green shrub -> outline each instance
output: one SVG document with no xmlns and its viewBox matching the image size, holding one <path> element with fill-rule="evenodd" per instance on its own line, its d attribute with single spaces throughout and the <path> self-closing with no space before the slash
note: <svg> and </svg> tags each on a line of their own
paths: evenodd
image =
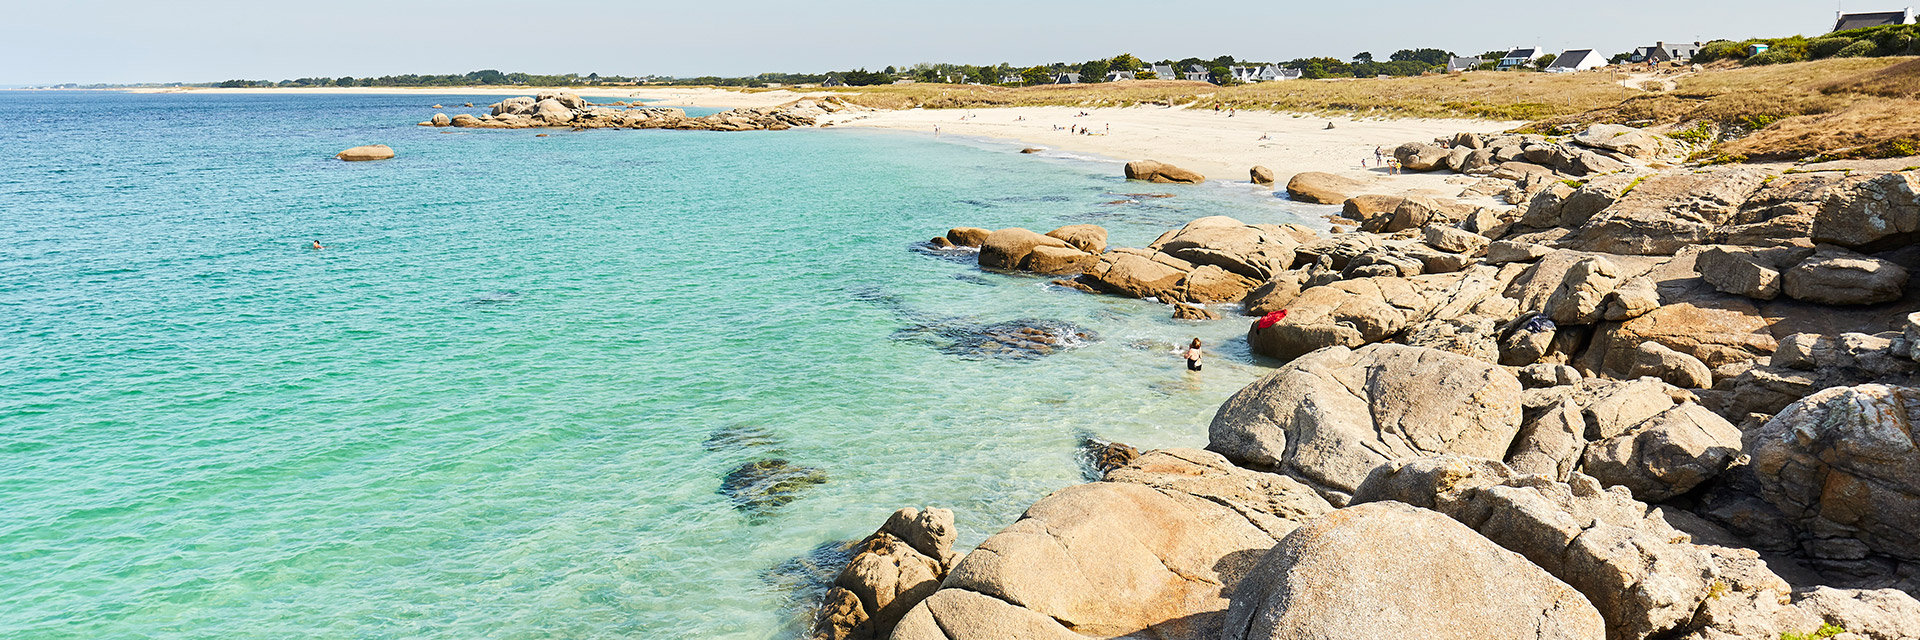
<svg viewBox="0 0 1920 640">
<path fill-rule="evenodd" d="M 1819 629 L 1809 633 L 1784 633 L 1780 636 L 1781 640 L 1824 640 L 1846 632 L 1844 628 L 1824 622 Z"/>
<path fill-rule="evenodd" d="M 1841 37 L 1824 37 L 1811 41 L 1808 45 L 1808 56 L 1812 59 L 1822 59 L 1835 56 L 1839 52 L 1854 44 L 1853 39 Z"/>
<path fill-rule="evenodd" d="M 1848 58 L 1873 56 L 1877 54 L 1879 47 L 1874 41 L 1864 39 L 1852 42 L 1834 53 L 1832 57 Z"/>
<path fill-rule="evenodd" d="M 1803 61 L 1802 57 L 1796 55 L 1790 51 L 1782 49 L 1773 49 L 1745 58 L 1741 64 L 1752 66 L 1790 63 Z"/>
<path fill-rule="evenodd" d="M 1701 122 L 1692 128 L 1667 134 L 1671 138 L 1694 144 L 1706 144 L 1712 141 L 1713 135 L 1708 122 Z"/>
<path fill-rule="evenodd" d="M 1739 59 L 1745 57 L 1745 51 L 1740 43 L 1723 40 L 1715 40 L 1704 45 L 1695 55 L 1694 61 L 1703 64 L 1725 59 Z"/>
</svg>

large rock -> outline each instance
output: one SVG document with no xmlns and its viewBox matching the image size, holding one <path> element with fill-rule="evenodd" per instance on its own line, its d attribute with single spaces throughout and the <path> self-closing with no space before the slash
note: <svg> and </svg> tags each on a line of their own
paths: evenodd
<svg viewBox="0 0 1920 640">
<path fill-rule="evenodd" d="M 1920 438 L 1913 426 L 1920 418 L 1920 389 L 1872 384 L 1825 389 L 1795 402 L 1758 429 L 1747 434 L 1746 445 L 1765 497 L 1795 524 L 1804 549 L 1816 558 L 1859 559 L 1872 551 L 1907 560 L 1920 560 L 1920 495 Z"/>
<path fill-rule="evenodd" d="M 1254 280 L 1212 265 L 1202 265 L 1189 272 L 1177 286 L 1177 292 L 1174 297 L 1181 301 L 1197 304 L 1205 304 L 1240 300 L 1260 283 Z"/>
<path fill-rule="evenodd" d="M 1720 298 L 1673 302 L 1625 322 L 1601 324 L 1583 360 L 1590 369 L 1616 376 L 1626 376 L 1639 359 L 1638 350 L 1642 344 L 1651 341 L 1696 358 L 1712 368 L 1767 357 L 1778 343 L 1769 331 L 1769 323 L 1751 303 L 1741 298 Z"/>
<path fill-rule="evenodd" d="M 1308 274 L 1306 270 L 1294 270 L 1280 273 L 1252 290 L 1241 301 L 1242 307 L 1247 315 L 1260 316 L 1285 309 L 1298 297 L 1307 283 Z"/>
<path fill-rule="evenodd" d="M 1134 636 L 1182 640 L 1214 638 L 1232 591 L 1262 553 L 1303 522 L 1333 509 L 1298 481 L 1235 467 L 1217 454 L 1192 450 L 1152 451 L 1106 474 L 1107 481 L 1062 489 L 1032 505 L 1019 521 L 984 541 L 957 565 L 940 590 L 904 618 L 893 637 L 934 640 L 946 638 L 1066 638 L 1055 631 L 1057 626 L 1097 637 Z"/>
<path fill-rule="evenodd" d="M 1433 223 L 1454 224 L 1464 219 L 1473 212 L 1472 208 L 1456 201 L 1417 196 L 1409 196 L 1400 203 L 1380 228 L 1371 230 L 1387 233 L 1392 233 L 1409 229 L 1417 229 Z"/>
<path fill-rule="evenodd" d="M 1275 172 L 1268 167 L 1256 165 L 1250 169 L 1249 173 L 1250 181 L 1255 184 L 1265 186 L 1270 186 L 1274 184 L 1276 180 Z"/>
<path fill-rule="evenodd" d="M 533 97 L 522 96 L 505 99 L 491 106 L 491 115 L 495 116 L 510 115 L 532 115 L 535 111 L 537 102 Z"/>
<path fill-rule="evenodd" d="M 336 154 L 336 158 L 343 161 L 369 161 L 390 159 L 396 156 L 392 148 L 386 145 L 364 145 L 347 149 Z"/>
<path fill-rule="evenodd" d="M 1584 596 L 1518 555 L 1494 544 L 1472 530 L 1438 513 L 1392 501 L 1341 509 L 1295 531 L 1265 556 L 1234 594 L 1221 637 L 1230 640 L 1270 640 L 1320 638 L 1397 640 L 1404 638 L 1476 640 L 1487 638 L 1553 640 L 1600 640 L 1605 637 L 1603 619 Z"/>
<path fill-rule="evenodd" d="M 1702 279 L 1720 291 L 1762 300 L 1773 300 L 1780 294 L 1783 282 L 1781 271 L 1803 260 L 1812 254 L 1812 250 L 1791 247 L 1768 249 L 1722 246 L 1711 246 L 1701 251 L 1695 258 L 1695 267 Z"/>
<path fill-rule="evenodd" d="M 1834 247 L 1825 247 L 1813 256 L 1785 272 L 1783 290 L 1788 296 L 1805 301 L 1839 305 L 1868 305 L 1900 299 L 1909 276 L 1907 270 L 1889 261 L 1862 255 Z"/>
<path fill-rule="evenodd" d="M 1401 145 L 1393 150 L 1393 154 L 1403 169 L 1414 171 L 1426 171 L 1442 168 L 1449 155 L 1448 149 L 1431 144 L 1414 142 Z"/>
<path fill-rule="evenodd" d="M 1520 384 L 1507 370 L 1477 359 L 1431 349 L 1379 343 L 1355 350 L 1335 346 L 1298 359 L 1234 394 L 1218 410 L 1209 429 L 1209 448 L 1238 462 L 1299 477 L 1336 497 L 1352 492 L 1371 469 L 1386 461 L 1445 452 L 1494 459 L 1503 457 L 1518 431 L 1521 417 Z"/>
<path fill-rule="evenodd" d="M 1297 201 L 1321 204 L 1342 204 L 1363 187 L 1361 183 L 1352 179 L 1324 172 L 1304 172 L 1293 176 L 1287 185 L 1286 189 L 1290 197 Z"/>
<path fill-rule="evenodd" d="M 446 113 L 436 113 L 429 119 L 430 126 L 441 127 L 451 126 L 451 119 Z"/>
<path fill-rule="evenodd" d="M 1706 243 L 1714 230 L 1730 220 L 1753 192 L 1761 186 L 1766 176 L 1756 170 L 1737 169 L 1695 173 L 1664 173 L 1647 176 L 1604 210 L 1595 215 L 1562 244 L 1568 248 L 1609 253 L 1644 255 L 1670 255 L 1689 246 Z"/>
<path fill-rule="evenodd" d="M 947 231 L 946 238 L 955 245 L 970 247 L 981 247 L 992 232 L 985 229 L 970 227 L 957 227 Z"/>
<path fill-rule="evenodd" d="M 574 111 L 556 98 L 546 98 L 536 102 L 534 118 L 541 120 L 550 125 L 563 124 L 570 122 L 574 119 Z"/>
<path fill-rule="evenodd" d="M 1124 168 L 1126 179 L 1159 183 L 1197 184 L 1205 180 L 1204 176 L 1196 172 L 1151 160 L 1128 162 Z"/>
<path fill-rule="evenodd" d="M 961 556 L 951 549 L 957 535 L 951 510 L 905 508 L 895 512 L 880 529 L 857 545 L 859 551 L 837 577 L 815 619 L 811 637 L 817 640 L 856 640 L 888 637 L 904 615 L 934 592 Z"/>
<path fill-rule="evenodd" d="M 1388 214 L 1395 210 L 1405 198 L 1398 196 L 1376 195 L 1358 195 L 1347 199 L 1342 204 L 1342 217 L 1352 220 L 1363 222 L 1383 214 Z"/>
<path fill-rule="evenodd" d="M 1697 358 L 1677 351 L 1655 342 L 1648 341 L 1642 344 L 1636 351 L 1636 361 L 1627 375 L 1636 378 L 1646 376 L 1656 377 L 1677 387 L 1695 389 L 1707 389 L 1713 386 L 1712 370 Z"/>
<path fill-rule="evenodd" d="M 1683 403 L 1643 422 L 1626 433 L 1590 444 L 1583 453 L 1582 470 L 1606 485 L 1626 486 L 1638 500 L 1653 502 L 1684 494 L 1725 470 L 1740 453 L 1741 432 L 1722 417 L 1696 404 Z"/>
<path fill-rule="evenodd" d="M 1093 266 L 1098 260 L 1098 256 L 1072 247 L 1059 247 L 1047 245 L 1040 245 L 1032 248 L 1021 264 L 1022 269 L 1036 273 L 1054 275 L 1067 275 L 1078 274 Z"/>
<path fill-rule="evenodd" d="M 1108 232 L 1102 227 L 1090 224 L 1079 224 L 1066 226 L 1050 231 L 1046 235 L 1063 241 L 1081 251 L 1097 255 L 1103 253 L 1107 250 Z"/>
<path fill-rule="evenodd" d="M 1581 145 L 1617 152 L 1636 159 L 1649 160 L 1668 154 L 1678 146 L 1663 136 L 1626 126 L 1610 124 L 1594 124 L 1573 137 L 1574 142 Z"/>
<path fill-rule="evenodd" d="M 1069 243 L 1057 238 L 1047 236 L 1022 228 L 1013 227 L 994 231 L 984 239 L 978 259 L 980 266 L 988 268 L 1012 270 L 1021 268 L 1028 256 L 1036 247 L 1047 246 L 1067 248 Z"/>
<path fill-rule="evenodd" d="M 1602 320 L 1608 298 L 1623 279 L 1622 269 L 1603 257 L 1594 256 L 1581 259 L 1568 270 L 1560 285 L 1545 302 L 1544 314 L 1560 325 L 1579 325 L 1593 323 Z"/>
<path fill-rule="evenodd" d="M 1083 276 L 1091 280 L 1095 286 L 1106 291 L 1137 298 L 1175 299 L 1179 283 L 1194 269 L 1192 264 L 1162 253 L 1135 249 L 1116 249 L 1103 255 Z"/>
<path fill-rule="evenodd" d="M 1441 512 L 1466 525 L 1502 547 L 1518 553 L 1586 596 L 1606 621 L 1606 637 L 1615 640 L 1643 640 L 1683 629 L 1710 593 L 1717 574 L 1712 556 L 1666 522 L 1661 513 L 1633 499 L 1625 487 L 1603 490 L 1598 480 L 1576 473 L 1569 482 L 1556 482 L 1544 476 L 1517 474 L 1500 462 L 1448 456 L 1394 461 L 1376 468 L 1354 495 L 1355 504 L 1394 500 Z"/>
<path fill-rule="evenodd" d="M 1880 176 L 1850 189 L 1842 189 L 1831 191 L 1813 221 L 1811 229 L 1813 241 L 1853 247 L 1886 248 L 1913 241 L 1920 230 L 1920 172 L 1900 172 Z"/>
<path fill-rule="evenodd" d="M 1296 258 L 1296 249 L 1300 243 L 1286 229 L 1273 225 L 1250 225 L 1226 216 L 1212 216 L 1195 220 L 1156 241 L 1151 248 L 1196 265 L 1213 265 L 1248 278 L 1263 281 L 1289 269 Z"/>
</svg>

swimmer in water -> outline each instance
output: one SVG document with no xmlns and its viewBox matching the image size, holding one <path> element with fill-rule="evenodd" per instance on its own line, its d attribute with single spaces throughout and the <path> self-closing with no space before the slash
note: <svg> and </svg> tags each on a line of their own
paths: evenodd
<svg viewBox="0 0 1920 640">
<path fill-rule="evenodd" d="M 1201 360 L 1202 351 L 1201 350 L 1202 344 L 1200 339 L 1194 338 L 1191 342 L 1187 350 L 1182 354 L 1185 360 L 1189 371 L 1199 371 L 1202 369 Z"/>
<path fill-rule="evenodd" d="M 312 240 L 311 249 L 316 250 L 320 250 L 324 249 L 324 246 L 316 240 Z"/>
</svg>

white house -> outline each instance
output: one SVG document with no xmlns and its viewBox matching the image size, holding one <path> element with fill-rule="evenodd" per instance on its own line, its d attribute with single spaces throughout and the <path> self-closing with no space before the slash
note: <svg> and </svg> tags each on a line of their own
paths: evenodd
<svg viewBox="0 0 1920 640">
<path fill-rule="evenodd" d="M 1607 61 L 1591 49 L 1580 49 L 1578 50 L 1567 50 L 1558 55 L 1551 64 L 1546 67 L 1545 71 L 1552 73 L 1576 72 L 1606 66 Z"/>
<path fill-rule="evenodd" d="M 1005 73 L 1000 79 L 1000 84 L 1020 84 L 1024 83 L 1024 78 L 1021 74 L 1015 73 Z"/>
<path fill-rule="evenodd" d="M 1897 11 L 1847 14 L 1836 12 L 1836 24 L 1832 30 L 1836 32 L 1877 26 L 1911 24 L 1915 21 L 1914 11 L 1910 7 Z"/>
<path fill-rule="evenodd" d="M 1261 65 L 1237 66 L 1229 67 L 1230 75 L 1237 81 L 1243 83 L 1253 83 L 1299 79 L 1301 75 L 1301 70 L 1284 68 L 1274 64 Z"/>
<path fill-rule="evenodd" d="M 1151 71 L 1156 75 L 1157 79 L 1168 80 L 1177 79 L 1178 77 L 1172 65 L 1152 65 Z"/>
<path fill-rule="evenodd" d="M 1190 81 L 1210 82 L 1211 76 L 1211 72 L 1206 68 L 1200 65 L 1189 65 L 1188 71 L 1184 73 L 1184 79 Z"/>
<path fill-rule="evenodd" d="M 1545 56 L 1546 52 L 1540 47 L 1535 47 L 1516 48 L 1511 50 L 1501 58 L 1497 66 L 1498 70 L 1505 71 L 1515 68 L 1529 66 L 1535 61 Z"/>
<path fill-rule="evenodd" d="M 1115 70 L 1109 72 L 1104 80 L 1107 82 L 1116 82 L 1126 80 L 1135 80 L 1135 72 L 1131 71 L 1121 71 Z"/>
<path fill-rule="evenodd" d="M 1476 57 L 1470 58 L 1450 57 L 1446 66 L 1446 72 L 1462 72 L 1472 70 L 1479 67 L 1487 61 Z"/>
<path fill-rule="evenodd" d="M 1639 47 L 1633 50 L 1628 60 L 1637 63 L 1647 62 L 1658 63 L 1677 61 L 1684 62 L 1690 61 L 1704 45 L 1700 42 L 1687 43 L 1683 42 L 1676 43 L 1662 41 L 1653 46 L 1647 47 Z"/>
</svg>

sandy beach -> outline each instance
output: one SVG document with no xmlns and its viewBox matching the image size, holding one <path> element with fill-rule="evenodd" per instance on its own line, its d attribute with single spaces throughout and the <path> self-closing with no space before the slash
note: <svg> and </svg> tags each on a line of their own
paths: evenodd
<svg viewBox="0 0 1920 640">
<path fill-rule="evenodd" d="M 1121 160 L 1152 159 L 1201 172 L 1211 180 L 1247 181 L 1250 167 L 1261 164 L 1274 170 L 1282 184 L 1293 174 L 1312 170 L 1343 175 L 1374 184 L 1381 193 L 1435 192 L 1452 197 L 1462 188 L 1447 181 L 1459 177 L 1447 173 L 1390 175 L 1375 165 L 1374 149 L 1461 132 L 1497 132 L 1521 126 L 1523 122 L 1425 119 L 1358 119 L 1286 113 L 1240 111 L 1230 117 L 1224 112 L 1161 107 L 1097 108 L 1056 107 L 1011 107 L 989 109 L 880 111 L 833 117 L 834 126 L 905 130 L 952 135 L 1009 139 L 1040 148 L 1098 155 Z M 1074 134 L 1075 126 L 1090 129 L 1095 135 Z"/>
<path fill-rule="evenodd" d="M 418 95 L 422 96 L 473 95 L 508 97 L 533 95 L 545 91 L 564 91 L 595 99 L 643 100 L 658 106 L 728 108 L 776 106 L 819 93 L 798 93 L 784 90 L 749 92 L 707 87 L 665 87 L 659 88 L 613 87 L 542 88 L 479 86 L 475 87 L 313 87 L 291 88 L 214 88 L 198 87 L 129 89 L 133 93 L 279 94 L 350 95 Z"/>
</svg>

